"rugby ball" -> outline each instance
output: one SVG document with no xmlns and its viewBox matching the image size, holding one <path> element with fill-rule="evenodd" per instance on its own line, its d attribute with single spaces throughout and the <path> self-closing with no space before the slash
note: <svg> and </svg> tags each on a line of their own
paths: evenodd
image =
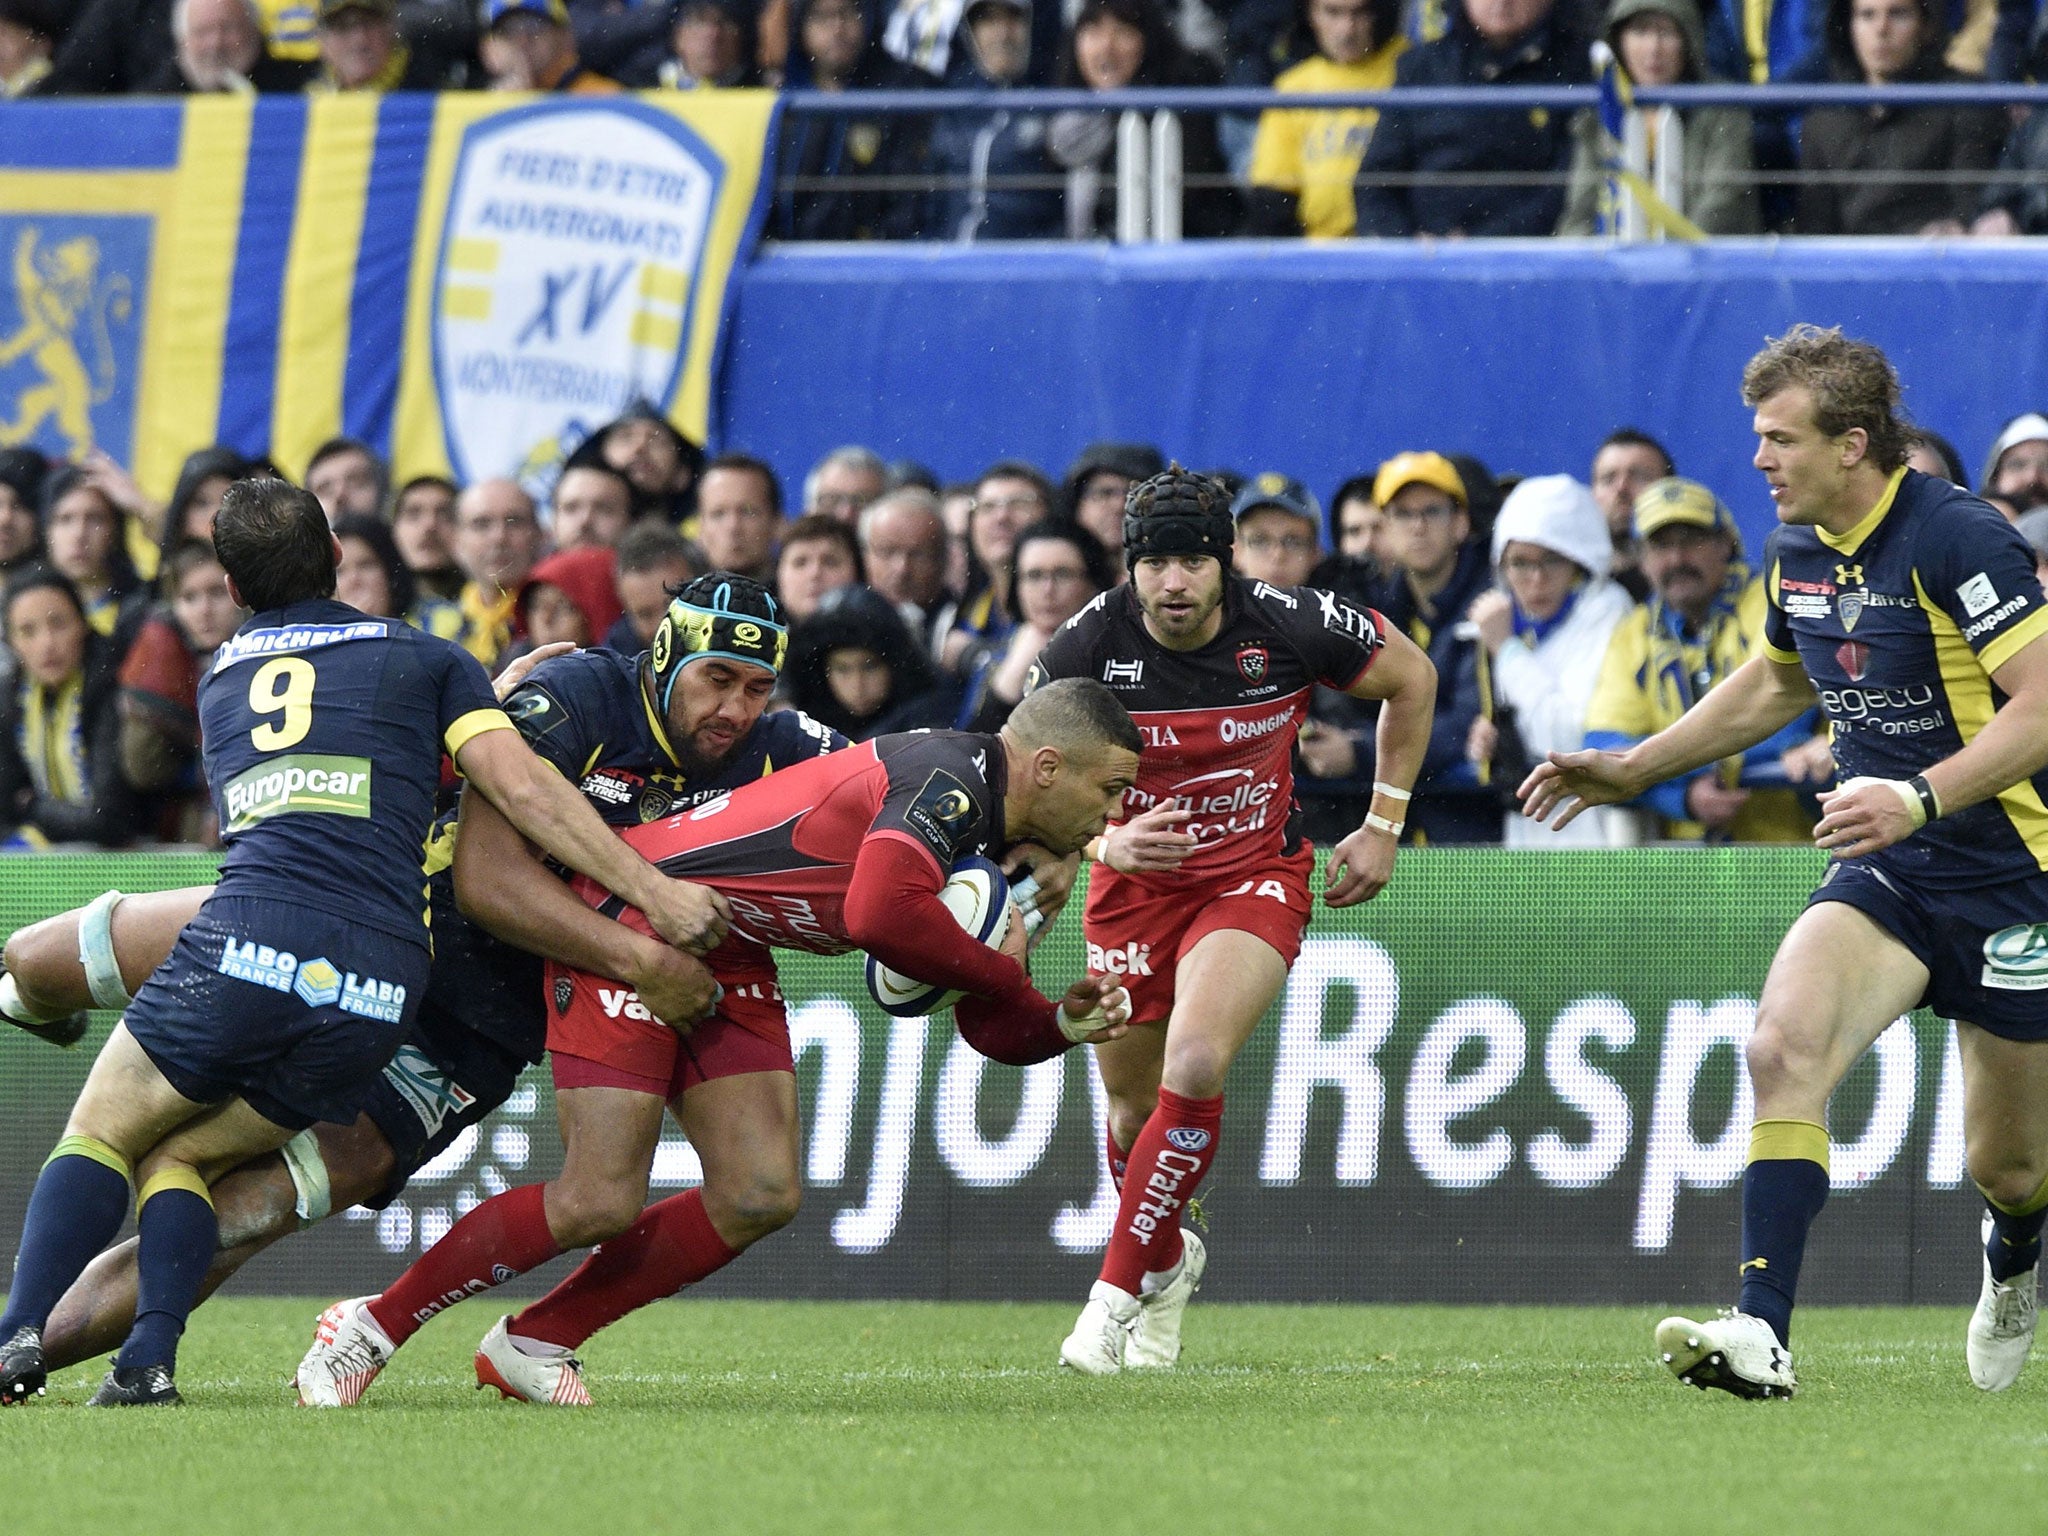
<svg viewBox="0 0 2048 1536">
<path fill-rule="evenodd" d="M 972 855 L 958 863 L 938 895 L 942 904 L 965 931 L 990 948 L 1000 947 L 1008 930 L 1011 897 L 1008 879 L 993 861 Z M 870 995 L 885 1012 L 898 1017 L 920 1017 L 951 1006 L 964 994 L 909 977 L 869 956 L 864 969 Z"/>
</svg>

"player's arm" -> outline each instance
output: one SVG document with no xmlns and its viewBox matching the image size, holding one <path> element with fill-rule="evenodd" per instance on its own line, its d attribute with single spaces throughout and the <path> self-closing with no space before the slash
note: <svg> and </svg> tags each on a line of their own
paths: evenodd
<svg viewBox="0 0 2048 1536">
<path fill-rule="evenodd" d="M 702 961 L 598 912 L 542 867 L 529 842 L 484 795 L 463 795 L 452 872 L 457 903 L 464 914 L 494 936 L 521 949 L 630 986 L 658 1019 L 684 1027 L 705 1015 L 716 996 L 716 984 Z"/>
<path fill-rule="evenodd" d="M 1633 800 L 1652 786 L 1752 748 L 1778 732 L 1818 701 L 1802 666 L 1767 649 L 1754 656 L 1671 725 L 1623 751 L 1586 750 L 1554 754 L 1534 768 L 1518 790 L 1525 816 L 1563 828 L 1587 807 Z"/>
<path fill-rule="evenodd" d="M 1930 767 L 1915 780 L 1853 779 L 1821 799 L 1824 815 L 1816 829 L 1816 844 L 1845 858 L 1862 856 L 1904 840 L 1929 820 L 1986 801 L 2048 766 L 2048 633 L 2032 639 L 1989 675 L 2006 698 L 1980 732 L 1956 753 Z"/>
<path fill-rule="evenodd" d="M 1352 697 L 1381 702 L 1375 738 L 1376 782 L 1365 823 L 1335 846 L 1325 873 L 1325 905 L 1341 908 L 1367 900 L 1384 888 L 1390 877 L 1412 790 L 1430 743 L 1438 676 L 1426 652 L 1390 626 L 1381 625 L 1381 645 L 1366 670 L 1346 690 Z"/>
<path fill-rule="evenodd" d="M 723 940 L 729 917 L 723 898 L 706 888 L 664 876 L 612 832 L 583 797 L 552 765 L 533 752 L 514 729 L 487 729 L 456 745 L 456 764 L 469 782 L 498 808 L 513 827 L 567 867 L 590 877 L 645 914 L 653 927 L 672 942 L 701 956 Z"/>
</svg>

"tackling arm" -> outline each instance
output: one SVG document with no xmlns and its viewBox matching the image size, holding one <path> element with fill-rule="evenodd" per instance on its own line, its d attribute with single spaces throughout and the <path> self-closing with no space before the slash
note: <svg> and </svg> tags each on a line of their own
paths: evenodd
<svg viewBox="0 0 2048 1536">
<path fill-rule="evenodd" d="M 661 935 L 697 954 L 706 954 L 723 939 L 729 916 L 723 898 L 701 886 L 666 878 L 611 831 L 583 797 L 553 766 L 534 753 L 514 730 L 488 730 L 465 741 L 457 752 L 458 767 L 480 793 L 491 800 L 513 826 L 566 866 L 588 876 L 642 912 Z"/>
<path fill-rule="evenodd" d="M 702 1016 L 714 1000 L 716 985 L 703 962 L 598 912 L 544 868 L 522 835 L 484 795 L 463 795 L 452 873 L 458 905 L 464 914 L 494 936 L 522 950 L 630 985 L 657 1019 L 684 1026 Z"/>
</svg>

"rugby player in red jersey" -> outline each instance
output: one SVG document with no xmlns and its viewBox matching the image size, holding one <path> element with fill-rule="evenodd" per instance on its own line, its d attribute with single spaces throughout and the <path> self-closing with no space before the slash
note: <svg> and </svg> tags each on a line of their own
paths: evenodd
<svg viewBox="0 0 2048 1536">
<path fill-rule="evenodd" d="M 1123 530 L 1131 583 L 1094 601 L 1052 638 L 1026 683 L 1033 689 L 1080 677 L 1104 683 L 1128 707 L 1145 741 L 1142 765 L 1126 804 L 1138 813 L 1089 846 L 1096 865 L 1084 916 L 1090 966 L 1124 972 L 1132 1001 L 1130 1031 L 1096 1050 L 1110 1105 L 1108 1161 L 1123 1193 L 1102 1269 L 1060 1360 L 1087 1375 L 1172 1366 L 1179 1357 L 1181 1318 L 1207 1263 L 1201 1241 L 1178 1220 L 1216 1156 L 1228 1067 L 1281 991 L 1309 920 L 1312 852 L 1297 830 L 1290 753 L 1317 683 L 1380 702 L 1375 793 L 1364 825 L 1336 845 L 1326 870 L 1325 904 L 1346 908 L 1385 887 L 1431 727 L 1436 675 L 1425 654 L 1375 614 L 1313 587 L 1275 587 L 1231 575 L 1230 495 L 1219 482 L 1174 467 L 1131 491 Z"/>
<path fill-rule="evenodd" d="M 1077 680 L 1044 688 L 1020 706 L 998 736 L 935 731 L 886 736 L 799 764 L 687 811 L 621 834 L 664 873 L 717 891 L 733 914 L 727 938 L 704 959 L 724 993 L 710 1018 L 683 1035 L 654 1019 L 628 987 L 550 961 L 546 982 L 548 1044 L 557 1091 L 590 1109 L 564 1118 L 565 1163 L 557 1179 L 508 1191 L 473 1209 L 384 1293 L 330 1307 L 297 1374 L 302 1402 L 351 1406 L 401 1344 L 435 1313 L 579 1246 L 604 1245 L 547 1297 L 492 1329 L 477 1352 L 478 1383 L 528 1401 L 580 1406 L 590 1401 L 574 1349 L 616 1318 L 710 1275 L 788 1216 L 761 1223 L 743 1206 L 713 1212 L 695 1189 L 643 1209 L 665 1105 L 676 1105 L 692 1083 L 742 1073 L 793 1074 L 792 1051 L 771 951 L 782 948 L 833 954 L 859 948 L 907 976 L 966 993 L 954 1011 L 962 1037 L 987 1056 L 1021 1066 L 1120 1032 L 1129 1004 L 1117 974 L 1083 976 L 1056 1005 L 1035 990 L 1023 966 L 1024 926 L 1014 913 L 1003 949 L 991 950 L 963 931 L 938 899 L 954 863 L 1028 842 L 1066 857 L 1100 834 L 1138 774 L 1140 736 L 1128 713 L 1100 683 Z M 586 880 L 576 889 L 609 917 L 643 929 L 641 914 Z M 787 1167 L 796 1168 L 794 1116 L 756 1131 L 789 1137 Z M 795 1206 L 794 1174 L 787 1189 L 763 1190 L 760 1198 Z"/>
</svg>

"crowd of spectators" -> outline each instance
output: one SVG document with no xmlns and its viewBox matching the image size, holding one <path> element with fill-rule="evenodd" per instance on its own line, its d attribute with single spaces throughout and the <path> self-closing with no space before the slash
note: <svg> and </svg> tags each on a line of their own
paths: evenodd
<svg viewBox="0 0 2048 1536">
<path fill-rule="evenodd" d="M 456 640 L 493 671 L 536 647 L 560 641 L 636 654 L 650 643 L 672 591 L 709 570 L 744 572 L 776 589 L 793 633 L 776 707 L 797 707 L 854 739 L 926 726 L 997 730 L 1021 696 L 1030 666 L 1060 624 L 1126 579 L 1120 548 L 1125 493 L 1166 464 L 1152 445 L 1102 442 L 1084 448 L 1057 483 L 1037 465 L 1011 457 L 956 485 L 856 445 L 833 449 L 805 476 L 796 506 L 767 462 L 735 450 L 708 457 L 650 408 L 634 407 L 567 457 L 543 499 L 504 477 L 461 486 L 430 476 L 396 484 L 371 447 L 343 437 L 321 446 L 304 474 L 342 546 L 338 596 L 355 607 Z M 1752 655 L 1764 628 L 1765 584 L 1726 504 L 1643 431 L 1619 428 L 1579 464 L 1526 477 L 1495 473 L 1471 455 L 1422 446 L 1397 453 L 1336 486 L 1327 506 L 1287 473 L 1211 470 L 1232 489 L 1237 573 L 1278 586 L 1321 585 L 1375 609 L 1428 652 L 1439 676 L 1434 731 L 1408 820 L 1417 842 L 1522 846 L 1807 840 L 1833 766 L 1825 723 L 1809 712 L 1758 748 L 1550 832 L 1515 814 L 1513 789 L 1543 753 L 1640 740 L 1674 721 Z M 192 453 L 168 503 L 156 503 L 107 457 L 54 465 L 29 448 L 0 449 L 0 848 L 215 840 L 200 761 L 195 695 L 215 652 L 241 621 L 209 539 L 213 512 L 234 479 L 279 474 L 275 465 L 216 446 Z M 1340 838 L 1362 819 L 1374 777 L 1375 705 L 1319 689 L 1299 741 L 1298 778 L 1310 836 Z M 1992 444 L 1977 488 L 2035 548 L 2048 584 L 2048 413 L 2011 419 Z M 1922 432 L 1908 462 L 1919 471 L 1970 483 L 1954 446 Z"/>
<path fill-rule="evenodd" d="M 1605 46 L 1635 83 L 1923 83 L 2048 78 L 2048 0 L 1130 0 L 383 0 L 0 0 L 0 96 L 497 89 L 573 93 L 778 86 L 820 91 L 1255 86 L 1292 94 L 1421 86 L 1569 85 L 1593 81 L 1595 46 Z M 1613 145 L 1595 112 L 1430 109 L 1182 113 L 1186 235 L 1420 236 L 1591 234 L 1611 216 Z M 1787 113 L 1715 106 L 1682 113 L 1682 209 L 1707 234 L 2048 235 L 2048 111 L 1921 104 Z M 787 112 L 782 119 L 769 236 L 788 240 L 1102 238 L 1114 233 L 1117 119 L 1109 110 L 974 109 L 929 114 Z"/>
</svg>

